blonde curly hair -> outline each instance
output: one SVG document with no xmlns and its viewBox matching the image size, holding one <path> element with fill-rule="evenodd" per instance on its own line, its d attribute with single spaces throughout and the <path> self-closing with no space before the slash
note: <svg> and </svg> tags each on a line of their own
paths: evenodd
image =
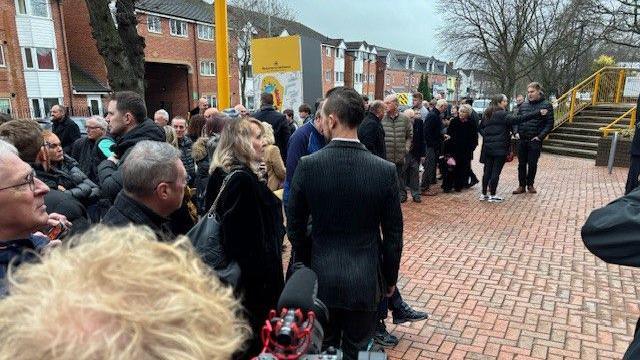
<svg viewBox="0 0 640 360">
<path fill-rule="evenodd" d="M 209 171 L 210 175 L 219 167 L 228 173 L 234 165 L 241 164 L 251 169 L 254 173 L 258 174 L 258 163 L 254 160 L 255 156 L 255 151 L 252 143 L 253 135 L 251 123 L 255 124 L 259 127 L 261 132 L 258 136 L 262 137 L 265 131 L 262 123 L 258 119 L 246 117 L 248 118 L 237 118 L 229 120 L 225 125 L 221 133 L 220 139 L 213 156 Z"/>
<path fill-rule="evenodd" d="M 194 252 L 188 239 L 183 237 L 172 243 L 156 242 L 154 233 L 147 227 L 104 228 L 99 226 L 68 242 L 62 249 L 56 249 L 39 263 L 21 265 L 18 269 L 9 273 L 9 296 L 0 302 L 0 333 L 4 334 L 0 347 L 0 359 L 229 359 L 242 345 L 250 332 L 240 315 L 240 307 L 230 288 L 224 287 Z"/>
</svg>

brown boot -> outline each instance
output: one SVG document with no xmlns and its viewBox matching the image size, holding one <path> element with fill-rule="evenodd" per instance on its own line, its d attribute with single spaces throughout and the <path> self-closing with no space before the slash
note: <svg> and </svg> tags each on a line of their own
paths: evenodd
<svg viewBox="0 0 640 360">
<path fill-rule="evenodd" d="M 525 187 L 521 186 L 519 186 L 516 190 L 511 193 L 514 194 L 522 194 L 526 192 Z"/>
<path fill-rule="evenodd" d="M 528 192 L 532 194 L 536 194 L 537 192 L 537 191 L 534 186 L 528 186 Z"/>
</svg>

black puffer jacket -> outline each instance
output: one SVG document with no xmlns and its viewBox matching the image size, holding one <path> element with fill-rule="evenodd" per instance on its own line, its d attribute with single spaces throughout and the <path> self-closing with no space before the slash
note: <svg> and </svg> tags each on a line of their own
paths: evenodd
<svg viewBox="0 0 640 360">
<path fill-rule="evenodd" d="M 380 119 L 373 113 L 369 111 L 367 112 L 363 121 L 358 128 L 358 137 L 362 144 L 373 154 L 381 158 L 386 159 L 385 132 Z"/>
<path fill-rule="evenodd" d="M 50 171 L 45 171 L 41 166 L 35 167 L 37 177 L 45 183 L 51 189 L 60 191 L 60 187 L 64 188 L 64 192 L 69 194 L 85 205 L 92 203 L 98 200 L 100 196 L 100 189 L 97 184 L 90 180 L 84 172 L 78 167 L 78 163 L 68 155 L 64 155 L 63 161 L 59 164 L 51 166 Z"/>
<path fill-rule="evenodd" d="M 106 225 L 119 227 L 131 224 L 144 226 L 148 226 L 156 235 L 159 241 L 172 241 L 175 237 L 169 226 L 169 220 L 157 214 L 152 210 L 143 204 L 135 200 L 122 191 L 117 197 L 113 205 L 104 216 L 101 222 Z"/>
<path fill-rule="evenodd" d="M 524 115 L 517 115 L 510 113 L 505 110 L 500 110 L 493 113 L 490 119 L 483 119 L 480 125 L 480 132 L 483 137 L 482 152 L 482 156 L 502 157 L 508 154 L 510 143 L 510 130 L 512 125 L 520 124 L 533 118 L 540 115 L 540 111 L 530 112 Z"/>
<path fill-rule="evenodd" d="M 70 154 L 72 149 L 71 149 L 74 142 L 81 137 L 81 133 L 78 125 L 65 114 L 65 117 L 59 121 L 52 121 L 52 132 L 57 135 L 61 142 L 63 149 L 64 153 Z"/>
<path fill-rule="evenodd" d="M 220 139 L 220 135 L 215 133 L 210 137 L 201 137 L 192 145 L 192 156 L 197 165 L 197 169 L 195 182 L 196 192 L 196 197 L 194 201 L 198 210 L 198 214 L 201 215 L 205 213 L 208 209 L 205 208 L 205 194 L 210 175 L 209 174 L 210 162 L 216 147 Z"/>
<path fill-rule="evenodd" d="M 269 123 L 273 129 L 276 145 L 280 150 L 284 162 L 286 162 L 287 146 L 289 139 L 291 135 L 290 128 L 286 119 L 285 115 L 279 112 L 272 106 L 263 106 L 260 110 L 255 113 L 253 117 L 263 122 Z"/>
<path fill-rule="evenodd" d="M 518 115 L 521 115 L 533 112 L 537 112 L 537 115 L 526 121 L 518 125 L 517 132 L 522 140 L 529 140 L 537 137 L 542 141 L 552 129 L 554 124 L 554 118 L 553 107 L 551 103 L 541 96 L 540 100 L 534 101 L 530 101 L 522 104 L 519 108 Z M 547 109 L 548 112 L 544 117 L 538 112 L 542 109 Z"/>
<path fill-rule="evenodd" d="M 126 159 L 127 155 L 137 142 L 145 140 L 149 140 L 162 142 L 166 141 L 165 133 L 163 129 L 155 124 L 151 119 L 145 119 L 144 121 L 118 139 L 112 149 L 115 155 L 120 161 L 116 164 L 108 159 L 101 162 L 98 168 L 98 176 L 102 193 L 102 197 L 108 200 L 112 203 L 122 188 L 122 175 L 120 167 Z"/>
<path fill-rule="evenodd" d="M 192 139 L 186 136 L 179 140 L 178 141 L 178 146 L 182 154 L 181 156 L 181 160 L 187 172 L 188 178 L 188 184 L 191 188 L 195 185 L 196 173 L 195 162 L 192 156 L 192 149 L 193 143 Z"/>
</svg>

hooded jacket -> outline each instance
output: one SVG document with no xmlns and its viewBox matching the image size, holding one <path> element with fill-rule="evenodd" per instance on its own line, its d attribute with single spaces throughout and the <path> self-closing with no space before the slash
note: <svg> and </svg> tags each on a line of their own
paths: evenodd
<svg viewBox="0 0 640 360">
<path fill-rule="evenodd" d="M 120 191 L 123 188 L 121 166 L 129 153 L 137 142 L 145 140 L 164 142 L 166 141 L 164 130 L 158 126 L 150 119 L 145 120 L 118 139 L 112 147 L 115 157 L 121 160 L 116 164 L 108 159 L 101 162 L 98 168 L 98 176 L 100 183 L 103 198 L 113 202 Z"/>
<path fill-rule="evenodd" d="M 45 171 L 41 166 L 35 167 L 36 172 L 38 179 L 42 180 L 50 189 L 59 190 L 61 186 L 64 188 L 64 192 L 69 194 L 79 201 L 86 205 L 91 202 L 97 201 L 100 196 L 100 189 L 97 184 L 90 180 L 84 172 L 79 167 L 78 163 L 72 158 L 65 154 L 62 162 L 56 165 L 52 165 L 49 171 Z"/>
</svg>

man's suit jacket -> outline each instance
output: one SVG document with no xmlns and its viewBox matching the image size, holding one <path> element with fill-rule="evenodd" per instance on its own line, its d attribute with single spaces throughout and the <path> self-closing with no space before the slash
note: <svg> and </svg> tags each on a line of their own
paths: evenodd
<svg viewBox="0 0 640 360">
<path fill-rule="evenodd" d="M 300 160 L 292 182 L 288 206 L 288 236 L 293 246 L 297 259 L 315 271 L 319 280 L 318 296 L 329 308 L 364 311 L 375 311 L 386 287 L 396 285 L 402 249 L 403 224 L 395 165 L 372 154 L 360 142 L 340 141 L 335 140 L 321 150 Z M 311 237 L 306 236 L 308 216 L 313 217 Z"/>
</svg>

